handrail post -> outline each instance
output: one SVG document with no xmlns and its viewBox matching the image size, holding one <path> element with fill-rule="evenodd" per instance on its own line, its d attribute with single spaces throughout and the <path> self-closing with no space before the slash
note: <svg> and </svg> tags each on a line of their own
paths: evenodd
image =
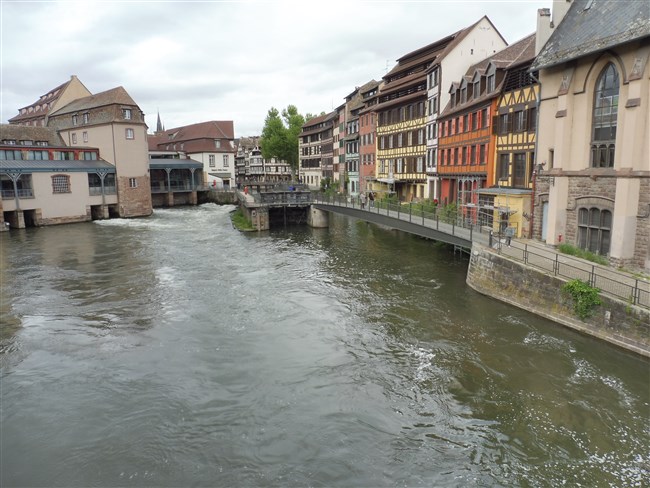
<svg viewBox="0 0 650 488">
<path fill-rule="evenodd" d="M 455 235 L 455 228 L 456 222 L 454 221 L 456 220 L 452 221 L 452 235 Z"/>
<path fill-rule="evenodd" d="M 411 222 L 412 214 L 412 202 L 410 202 L 409 205 L 409 222 Z"/>
<path fill-rule="evenodd" d="M 638 305 L 640 304 L 640 296 L 639 281 L 637 278 L 635 281 L 635 286 L 633 292 L 633 304 Z"/>
<path fill-rule="evenodd" d="M 594 287 L 596 279 L 595 278 L 595 265 L 592 265 L 592 269 L 589 282 L 590 286 Z"/>
<path fill-rule="evenodd" d="M 436 214 L 436 230 L 439 230 L 439 217 L 437 213 Z"/>
<path fill-rule="evenodd" d="M 398 214 L 397 218 L 400 219 L 400 208 L 401 206 L 398 201 L 397 208 L 397 214 Z"/>
<path fill-rule="evenodd" d="M 528 264 L 528 253 L 527 244 L 526 242 L 524 249 L 524 263 L 527 264 Z"/>
<path fill-rule="evenodd" d="M 424 206 L 421 207 L 422 215 L 422 223 L 423 227 L 425 225 L 424 212 Z"/>
<path fill-rule="evenodd" d="M 470 224 L 470 242 L 472 241 L 473 237 L 473 231 L 474 225 L 472 224 Z"/>
</svg>

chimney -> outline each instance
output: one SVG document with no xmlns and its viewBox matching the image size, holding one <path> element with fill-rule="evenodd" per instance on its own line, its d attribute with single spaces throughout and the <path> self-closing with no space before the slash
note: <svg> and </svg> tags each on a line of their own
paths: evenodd
<svg viewBox="0 0 650 488">
<path fill-rule="evenodd" d="M 572 0 L 553 0 L 552 12 L 551 27 L 554 28 L 558 26 L 565 16 L 572 4 Z"/>
<path fill-rule="evenodd" d="M 552 12 L 547 8 L 538 9 L 535 54 L 539 54 L 539 53 L 550 37 L 554 30 L 564 18 L 572 4 L 572 0 L 553 0 Z"/>
<path fill-rule="evenodd" d="M 547 8 L 541 8 L 543 9 L 538 9 L 537 14 L 536 39 L 535 48 L 535 55 L 539 54 L 539 53 L 544 45 L 548 40 L 552 32 L 551 21 L 551 10 Z"/>
</svg>

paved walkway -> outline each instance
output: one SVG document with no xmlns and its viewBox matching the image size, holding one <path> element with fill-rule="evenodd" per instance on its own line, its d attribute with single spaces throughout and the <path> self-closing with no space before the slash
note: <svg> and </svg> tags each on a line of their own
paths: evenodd
<svg viewBox="0 0 650 488">
<path fill-rule="evenodd" d="M 499 240 L 495 235 L 492 240 L 492 249 L 500 254 L 568 280 L 577 278 L 586 281 L 610 295 L 650 309 L 650 277 L 638 275 L 568 255 L 559 253 L 555 248 L 542 242 L 529 239 L 512 239 L 508 247 L 504 238 Z M 389 208 L 371 207 L 367 204 L 362 209 L 359 203 L 353 201 L 320 199 L 319 202 L 331 205 L 346 207 L 382 215 L 430 228 L 480 244 L 486 247 L 490 246 L 490 233 L 474 225 L 474 229 L 461 227 L 447 223 L 435 218 L 432 214 L 412 213 L 409 206 L 393 205 Z"/>
</svg>

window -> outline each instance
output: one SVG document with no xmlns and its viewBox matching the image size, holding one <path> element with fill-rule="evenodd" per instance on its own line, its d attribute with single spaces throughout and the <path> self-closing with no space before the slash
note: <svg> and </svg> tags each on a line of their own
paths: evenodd
<svg viewBox="0 0 650 488">
<path fill-rule="evenodd" d="M 507 185 L 508 181 L 509 173 L 509 163 L 510 155 L 507 153 L 503 154 L 500 154 L 499 157 L 497 171 L 497 185 Z"/>
<path fill-rule="evenodd" d="M 82 134 L 83 142 L 86 143 L 88 142 L 88 132 L 86 131 L 85 130 Z"/>
<path fill-rule="evenodd" d="M 49 156 L 48 151 L 42 150 L 36 150 L 34 151 L 28 151 L 27 154 L 27 159 L 30 160 L 48 160 Z"/>
<path fill-rule="evenodd" d="M 85 124 L 89 123 L 89 113 L 85 112 L 82 116 L 83 123 Z"/>
<path fill-rule="evenodd" d="M 138 183 L 136 178 L 129 178 L 129 187 L 132 188 L 136 188 L 138 187 Z"/>
<path fill-rule="evenodd" d="M 471 148 L 470 160 L 470 164 L 475 164 L 477 163 L 476 158 L 476 145 L 472 145 Z"/>
<path fill-rule="evenodd" d="M 123 117 L 125 120 L 131 120 L 132 118 L 132 113 L 131 109 L 122 109 Z"/>
<path fill-rule="evenodd" d="M 619 79 L 617 71 L 613 64 L 609 63 L 603 70 L 597 80 L 595 89 L 592 122 L 591 167 L 614 167 L 614 161 L 619 91 Z"/>
<path fill-rule="evenodd" d="M 86 160 L 97 160 L 97 153 L 92 151 L 86 151 L 84 152 L 83 153 L 83 159 Z"/>
<path fill-rule="evenodd" d="M 526 129 L 526 120 L 527 112 L 523 110 L 518 111 L 514 112 L 514 132 L 524 132 Z"/>
<path fill-rule="evenodd" d="M 52 185 L 53 193 L 70 193 L 70 179 L 68 175 L 54 175 L 51 177 L 52 181 Z"/>
<path fill-rule="evenodd" d="M 528 131 L 530 132 L 534 132 L 536 131 L 537 123 L 537 107 L 533 107 L 529 109 L 528 118 Z"/>
<path fill-rule="evenodd" d="M 487 77 L 487 93 L 489 93 L 495 90 L 495 76 L 496 75 L 492 74 Z"/>
<path fill-rule="evenodd" d="M 221 146 L 221 141 L 217 139 L 214 140 L 215 146 L 215 148 L 220 148 Z"/>
<path fill-rule="evenodd" d="M 72 117 L 72 124 L 73 126 L 77 126 L 78 124 L 78 118 L 77 114 L 74 114 Z"/>
<path fill-rule="evenodd" d="M 514 177 L 513 186 L 517 188 L 521 188 L 525 187 L 526 183 L 526 153 L 515 153 L 514 156 Z"/>
<path fill-rule="evenodd" d="M 489 109 L 485 108 L 481 110 L 481 128 L 485 128 L 488 127 L 488 110 Z"/>
<path fill-rule="evenodd" d="M 478 129 L 478 112 L 474 112 L 473 114 L 472 112 L 471 123 L 471 130 L 474 131 Z"/>
<path fill-rule="evenodd" d="M 478 98 L 480 94 L 480 80 L 478 80 L 473 83 L 473 94 L 472 94 L 474 99 Z"/>
<path fill-rule="evenodd" d="M 77 134 L 72 132 L 71 137 L 72 144 L 77 144 Z"/>
<path fill-rule="evenodd" d="M 55 154 L 55 160 L 74 160 L 74 152 L 72 151 L 56 151 Z"/>
<path fill-rule="evenodd" d="M 215 167 L 215 155 L 209 155 L 209 166 L 211 167 Z"/>
<path fill-rule="evenodd" d="M 134 130 L 131 128 L 127 128 L 126 130 L 125 128 L 125 133 L 126 139 L 134 139 Z"/>
<path fill-rule="evenodd" d="M 223 155 L 223 166 L 224 168 L 228 168 L 229 166 L 229 161 L 227 153 L 226 155 Z M 359 152 L 357 151 L 356 151 L 354 152 Z"/>
<path fill-rule="evenodd" d="M 610 246 L 611 231 L 612 223 L 612 213 L 608 210 L 604 210 L 597 208 L 581 208 L 579 211 L 578 234 L 578 247 L 602 255 L 608 255 Z"/>
<path fill-rule="evenodd" d="M 482 144 L 481 146 L 480 144 L 480 148 L 479 153 L 480 151 L 479 158 L 479 164 L 485 164 L 486 162 L 486 145 Z"/>
<path fill-rule="evenodd" d="M 505 114 L 500 114 L 498 118 L 498 134 L 503 135 L 507 134 L 508 132 L 509 120 L 509 113 L 503 113 Z"/>
<path fill-rule="evenodd" d="M 463 117 L 463 129 L 466 133 L 467 132 L 469 131 L 469 115 L 467 114 L 466 113 Z"/>
</svg>

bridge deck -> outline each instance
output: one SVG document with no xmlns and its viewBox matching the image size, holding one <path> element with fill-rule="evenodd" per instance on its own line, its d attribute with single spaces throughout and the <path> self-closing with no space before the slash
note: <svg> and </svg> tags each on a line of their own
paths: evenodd
<svg viewBox="0 0 650 488">
<path fill-rule="evenodd" d="M 402 208 L 400 204 L 383 207 L 366 205 L 363 209 L 355 201 L 349 202 L 345 199 L 330 199 L 317 197 L 312 204 L 315 208 L 361 219 L 407 232 L 424 237 L 461 247 L 470 250 L 473 241 L 488 246 L 490 242 L 490 236 L 488 231 L 478 225 L 458 226 L 453 223 L 448 223 L 431 214 L 420 212 L 413 213 L 409 207 Z"/>
</svg>

